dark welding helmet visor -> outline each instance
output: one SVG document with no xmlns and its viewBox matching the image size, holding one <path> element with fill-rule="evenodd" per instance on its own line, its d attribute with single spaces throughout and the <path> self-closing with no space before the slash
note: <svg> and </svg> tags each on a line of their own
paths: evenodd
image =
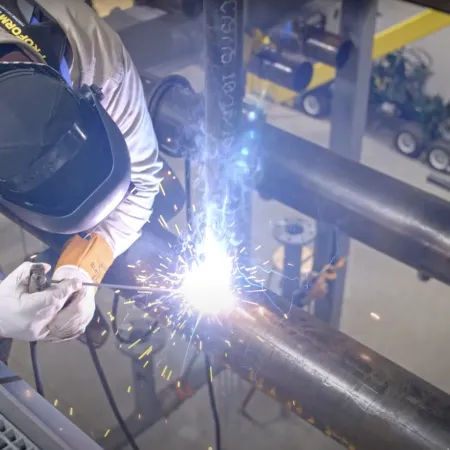
<svg viewBox="0 0 450 450">
<path fill-rule="evenodd" d="M 125 141 L 119 129 L 100 104 L 99 93 L 95 89 L 85 86 L 75 93 L 59 74 L 47 65 L 30 63 L 0 63 L 0 202 L 20 219 L 40 229 L 54 233 L 69 234 L 90 230 L 106 218 L 123 200 L 130 188 L 130 157 Z"/>
</svg>

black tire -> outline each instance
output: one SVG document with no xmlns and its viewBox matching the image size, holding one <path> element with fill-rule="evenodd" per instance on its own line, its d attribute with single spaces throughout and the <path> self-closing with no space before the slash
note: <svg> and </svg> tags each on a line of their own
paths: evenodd
<svg viewBox="0 0 450 450">
<path fill-rule="evenodd" d="M 441 172 L 448 172 L 450 167 L 450 143 L 443 141 L 435 141 L 430 143 L 427 147 L 427 161 L 430 166 L 435 170 Z"/>
<path fill-rule="evenodd" d="M 410 158 L 418 158 L 422 153 L 426 140 L 425 132 L 420 124 L 415 122 L 407 122 L 400 128 L 395 137 L 394 144 L 396 149 L 402 154 Z"/>
<path fill-rule="evenodd" d="M 302 111 L 307 115 L 311 117 L 317 118 L 321 118 L 328 117 L 331 111 L 331 98 L 318 90 L 312 90 L 302 95 L 300 99 L 300 107 Z"/>
</svg>

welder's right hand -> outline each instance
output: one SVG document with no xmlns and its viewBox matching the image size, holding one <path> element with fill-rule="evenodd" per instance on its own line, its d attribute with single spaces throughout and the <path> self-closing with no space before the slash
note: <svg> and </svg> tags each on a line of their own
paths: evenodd
<svg viewBox="0 0 450 450">
<path fill-rule="evenodd" d="M 30 272 L 33 264 L 26 261 L 0 283 L 0 337 L 29 341 L 44 340 L 49 333 L 48 326 L 62 309 L 68 300 L 75 293 L 80 291 L 82 287 L 80 281 L 74 280 L 66 280 L 43 291 L 30 294 L 28 290 L 29 286 Z M 50 266 L 44 265 L 48 273 Z"/>
</svg>

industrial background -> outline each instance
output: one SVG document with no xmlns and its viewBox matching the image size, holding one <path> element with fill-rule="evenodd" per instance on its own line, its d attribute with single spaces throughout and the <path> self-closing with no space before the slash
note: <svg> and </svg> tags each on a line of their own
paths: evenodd
<svg viewBox="0 0 450 450">
<path fill-rule="evenodd" d="M 444 391 L 450 394 L 450 360 L 448 356 L 450 304 L 450 288 L 437 280 L 424 281 L 425 275 L 352 239 L 344 267 L 336 269 L 337 280 L 327 298 L 308 307 L 350 336 Z M 274 449 L 331 450 L 341 448 L 340 444 L 281 407 L 269 397 L 257 392 L 244 412 L 242 405 L 251 385 L 232 373 L 218 374 L 214 382 L 222 422 L 224 449 Z M 47 398 L 85 432 L 109 448 L 108 439 L 116 425 L 86 347 L 78 341 L 53 345 L 41 345 L 40 357 Z M 390 51 L 403 48 L 424 50 L 426 65 L 431 71 L 423 95 L 440 95 L 446 103 L 450 98 L 448 43 L 450 39 L 450 16 L 431 16 L 427 23 L 414 21 L 431 12 L 425 8 L 396 0 L 378 0 L 375 31 L 392 30 L 386 41 Z M 148 26 L 166 14 L 144 4 L 134 5 L 131 0 L 97 0 L 92 3 L 98 13 L 123 35 L 133 57 L 133 45 L 136 51 L 135 61 L 142 73 L 162 75 L 178 73 L 188 78 L 197 91 L 203 89 L 204 77 L 198 51 L 182 52 L 164 47 L 166 41 L 150 42 L 149 37 L 134 31 Z M 396 147 L 398 141 L 397 130 L 384 128 L 382 119 L 375 119 L 364 136 L 360 159 L 363 164 L 450 202 L 450 190 L 429 181 L 430 174 L 443 184 L 447 176 L 432 168 L 424 155 L 413 158 L 405 157 Z M 272 125 L 325 147 L 329 146 L 332 120 L 344 121 L 346 117 L 314 117 L 302 111 L 302 94 L 293 95 L 270 81 L 257 79 L 250 73 L 247 81 L 247 100 L 264 109 Z M 214 448 L 213 429 L 206 387 L 202 389 L 172 414 L 144 432 L 137 439 L 142 448 L 156 448 L 196 450 Z M 317 229 L 315 222 L 275 201 L 265 201 L 255 194 L 252 222 L 254 264 L 279 272 L 283 271 L 280 243 L 274 236 L 274 227 L 283 220 L 298 219 Z M 135 406 L 131 354 L 118 347 L 112 336 L 98 352 L 123 415 L 131 414 Z M 45 249 L 43 244 L 4 217 L 0 215 L 0 265 L 5 273 L 27 258 Z M 188 345 L 180 339 L 156 353 L 153 359 L 158 389 L 164 386 L 180 371 Z M 32 385 L 33 377 L 26 344 L 15 341 L 9 366 Z M 329 29 L 337 29 L 340 17 L 335 1 L 318 1 L 318 8 L 327 16 Z M 102 290 L 98 295 L 98 303 L 106 318 L 110 313 L 114 291 Z M 117 323 L 129 323 L 135 313 L 133 304 L 124 303 Z M 167 159 L 175 173 L 183 180 L 183 163 L 178 159 Z M 181 213 L 168 224 L 173 233 L 186 225 Z M 276 274 L 270 276 L 270 287 L 279 293 L 281 277 Z M 348 132 L 348 142 L 352 141 L 352 128 L 340 122 L 342 133 Z M 357 79 L 346 96 L 359 96 Z M 364 28 L 353 22 L 356 31 L 364 40 Z M 436 163 L 447 164 L 439 153 Z M 311 271 L 311 264 L 306 264 L 301 270 Z M 170 61 L 167 52 L 176 56 Z M 360 47 L 371 47 L 362 42 Z"/>
</svg>

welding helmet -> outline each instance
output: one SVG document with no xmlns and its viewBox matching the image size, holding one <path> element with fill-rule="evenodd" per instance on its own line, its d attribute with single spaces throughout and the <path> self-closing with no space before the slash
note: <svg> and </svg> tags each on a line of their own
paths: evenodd
<svg viewBox="0 0 450 450">
<path fill-rule="evenodd" d="M 100 104 L 101 91 L 94 86 L 83 86 L 77 90 L 72 89 L 60 74 L 49 65 L 37 63 L 16 63 L 0 62 L 0 202 L 21 220 L 40 229 L 54 233 L 71 234 L 92 229 L 108 216 L 124 198 L 130 189 L 130 157 L 124 138 L 117 126 Z"/>
</svg>

